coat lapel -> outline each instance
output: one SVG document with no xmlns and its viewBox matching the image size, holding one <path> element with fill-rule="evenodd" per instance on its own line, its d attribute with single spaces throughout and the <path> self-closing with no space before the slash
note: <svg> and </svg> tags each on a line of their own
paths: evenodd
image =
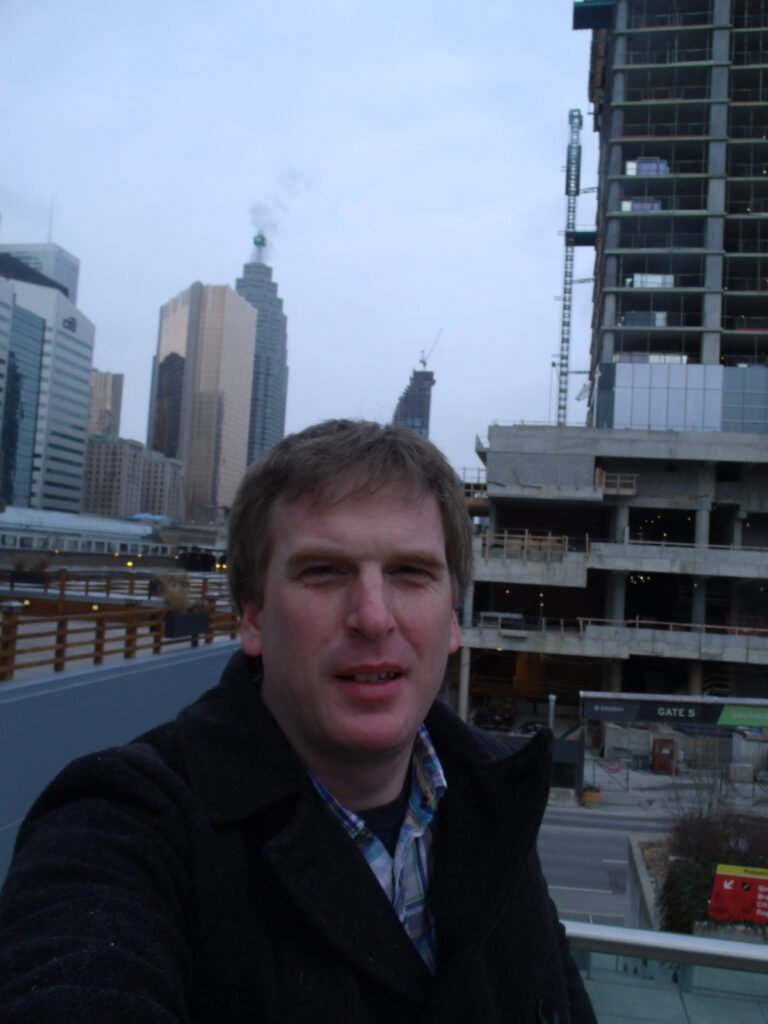
<svg viewBox="0 0 768 1024">
<path fill-rule="evenodd" d="M 450 978 L 461 978 L 461 963 L 472 956 L 506 911 L 529 857 L 535 854 L 535 842 L 547 797 L 551 741 L 547 735 L 537 736 L 519 752 L 486 763 L 456 753 L 456 749 L 440 745 L 439 728 L 433 733 L 446 773 L 448 789 L 437 816 L 433 900 L 438 943 L 437 987 L 451 987 Z"/>
<path fill-rule="evenodd" d="M 337 953 L 357 969 L 411 1001 L 422 1002 L 426 999 L 432 978 L 361 853 L 324 806 L 313 790 L 300 799 L 289 823 L 264 849 L 264 857 L 298 911 Z"/>
</svg>

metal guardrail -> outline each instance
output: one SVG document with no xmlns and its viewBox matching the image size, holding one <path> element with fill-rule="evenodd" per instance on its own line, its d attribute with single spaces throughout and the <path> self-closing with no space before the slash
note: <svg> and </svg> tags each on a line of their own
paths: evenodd
<svg viewBox="0 0 768 1024">
<path fill-rule="evenodd" d="M 768 958 L 764 944 L 706 938 L 674 933 L 643 930 L 570 921 L 563 921 L 572 948 L 587 951 L 608 953 L 616 955 L 670 960 L 681 963 L 768 974 Z"/>
<path fill-rule="evenodd" d="M 680 632 L 726 636 L 747 636 L 759 638 L 768 638 L 768 628 L 734 622 L 726 625 L 673 622 L 636 617 L 629 619 L 614 619 L 591 617 L 566 618 L 529 616 L 519 613 L 485 611 L 476 613 L 472 624 L 475 628 L 496 630 L 503 636 L 506 630 L 514 630 L 514 632 L 576 634 L 583 637 L 590 627 L 640 630 L 654 630 L 666 632 Z"/>
</svg>

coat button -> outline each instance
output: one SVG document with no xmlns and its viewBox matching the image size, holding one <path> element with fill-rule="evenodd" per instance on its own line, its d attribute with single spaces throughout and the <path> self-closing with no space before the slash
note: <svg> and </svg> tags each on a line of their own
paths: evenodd
<svg viewBox="0 0 768 1024">
<path fill-rule="evenodd" d="M 537 1004 L 537 1021 L 541 1024 L 559 1024 L 560 1016 L 552 1000 L 547 997 L 540 997 Z"/>
</svg>

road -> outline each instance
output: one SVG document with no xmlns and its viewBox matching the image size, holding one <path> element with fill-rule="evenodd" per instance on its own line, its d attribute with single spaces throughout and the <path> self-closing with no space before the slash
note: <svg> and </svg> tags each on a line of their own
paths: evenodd
<svg viewBox="0 0 768 1024">
<path fill-rule="evenodd" d="M 668 818 L 650 816 L 647 811 L 605 814 L 598 810 L 551 808 L 546 814 L 539 836 L 539 853 L 552 896 L 563 918 L 609 925 L 623 925 L 624 919 L 629 834 L 666 832 Z"/>
</svg>

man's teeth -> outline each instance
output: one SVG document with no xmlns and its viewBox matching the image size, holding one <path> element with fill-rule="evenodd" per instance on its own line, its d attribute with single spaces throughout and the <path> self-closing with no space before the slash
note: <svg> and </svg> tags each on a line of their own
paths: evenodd
<svg viewBox="0 0 768 1024">
<path fill-rule="evenodd" d="M 385 673 L 371 674 L 353 674 L 352 679 L 357 682 L 372 683 L 386 681 L 393 679 L 398 675 L 394 672 L 383 672 Z"/>
</svg>

